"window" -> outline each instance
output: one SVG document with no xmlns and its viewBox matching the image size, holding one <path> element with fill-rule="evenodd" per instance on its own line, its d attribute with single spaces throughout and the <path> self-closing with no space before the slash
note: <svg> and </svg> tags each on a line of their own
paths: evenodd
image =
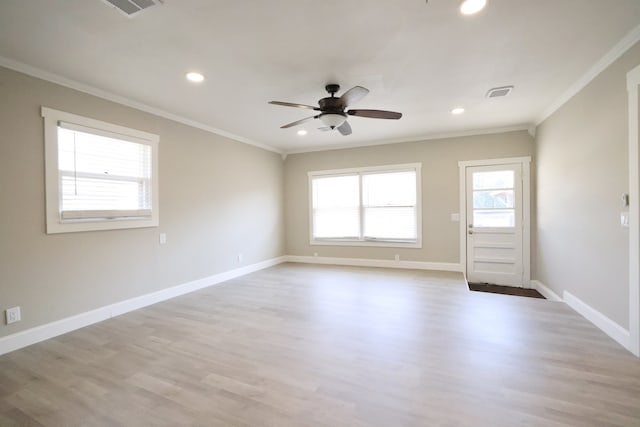
<svg viewBox="0 0 640 427">
<path fill-rule="evenodd" d="M 333 171 L 309 172 L 310 203 L 311 244 L 381 246 L 421 247 L 420 217 L 420 164 L 412 164 Z"/>
<path fill-rule="evenodd" d="M 515 226 L 515 172 L 512 170 L 502 170 L 498 171 L 473 172 L 473 226 L 477 228 L 490 227 L 506 228 L 511 228 Z"/>
<path fill-rule="evenodd" d="M 155 135 L 43 107 L 41 112 L 45 122 L 45 142 L 47 226 L 47 233 L 146 227 L 158 226 L 157 152 L 159 137 Z"/>
</svg>

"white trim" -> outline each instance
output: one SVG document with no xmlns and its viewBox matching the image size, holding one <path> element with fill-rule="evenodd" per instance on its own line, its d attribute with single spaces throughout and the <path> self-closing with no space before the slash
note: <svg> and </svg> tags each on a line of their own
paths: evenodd
<svg viewBox="0 0 640 427">
<path fill-rule="evenodd" d="M 523 231 L 522 242 L 523 246 L 522 250 L 523 264 L 523 287 L 528 288 L 531 286 L 531 257 L 530 253 L 531 225 L 531 193 L 530 170 L 531 156 L 480 160 L 459 161 L 459 210 L 460 214 L 459 231 L 459 238 L 460 262 L 466 277 L 467 255 L 467 236 L 466 171 L 466 167 L 503 165 L 506 164 L 522 164 L 523 215 Z"/>
<path fill-rule="evenodd" d="M 407 242 L 400 241 L 382 240 L 378 241 L 374 240 L 350 240 L 346 239 L 342 240 L 338 239 L 330 240 L 332 239 L 318 239 L 314 240 L 311 237 L 310 244 L 312 246 L 340 246 L 363 247 L 376 247 L 399 248 L 419 249 L 423 247 L 419 239 L 418 241 L 405 241 Z"/>
<path fill-rule="evenodd" d="M 282 150 L 249 139 L 175 114 L 98 88 L 37 68 L 15 60 L 0 56 L 0 66 L 40 79 L 94 96 L 148 113 L 201 130 L 269 151 L 282 154 Z"/>
<path fill-rule="evenodd" d="M 522 178 L 523 206 L 523 234 L 522 239 L 523 245 L 522 249 L 523 263 L 523 287 L 527 288 L 531 288 L 531 202 L 531 174 L 530 169 L 531 157 L 527 160 L 523 160 L 522 165 Z"/>
<path fill-rule="evenodd" d="M 490 166 L 508 164 L 521 163 L 525 164 L 531 162 L 531 156 L 525 156 L 524 157 L 520 157 L 506 158 L 479 160 L 459 161 L 457 165 L 467 167 L 474 166 Z"/>
<path fill-rule="evenodd" d="M 424 142 L 434 140 L 447 139 L 474 136 L 506 133 L 520 131 L 528 131 L 534 124 L 522 124 L 509 127 L 491 128 L 486 128 L 456 132 L 446 132 L 405 138 L 363 142 L 333 146 L 321 146 L 287 150 L 283 151 L 287 154 L 301 154 L 305 153 L 337 150 L 375 146 L 417 142 Z"/>
<path fill-rule="evenodd" d="M 310 171 L 306 173 L 310 177 L 314 176 L 337 175 L 347 175 L 360 173 L 381 172 L 401 172 L 413 169 L 420 169 L 423 164 L 418 162 L 415 163 L 383 165 L 363 167 L 329 170 Z"/>
<path fill-rule="evenodd" d="M 640 41 L 640 25 L 632 30 L 586 72 L 558 98 L 548 107 L 543 112 L 536 122 L 536 126 L 542 123 L 584 88 L 601 73 L 639 41 Z"/>
<path fill-rule="evenodd" d="M 538 280 L 531 280 L 531 287 L 536 290 L 546 298 L 547 300 L 557 302 L 562 302 L 562 298 L 558 295 L 551 289 Z"/>
<path fill-rule="evenodd" d="M 387 268 L 405 269 L 426 270 L 457 272 L 463 272 L 460 264 L 452 263 L 425 262 L 417 261 L 371 259 L 351 258 L 329 257 L 303 256 L 295 256 L 289 255 L 285 257 L 286 262 L 315 264 L 353 266 L 364 267 Z"/>
<path fill-rule="evenodd" d="M 563 296 L 564 302 L 578 313 L 580 314 L 625 348 L 629 349 L 630 343 L 630 335 L 629 331 L 625 329 L 615 322 L 603 314 L 587 304 L 567 291 L 564 291 Z"/>
<path fill-rule="evenodd" d="M 133 298 L 62 319 L 53 322 L 0 338 L 0 355 L 8 353 L 19 349 L 81 328 L 113 317 L 186 294 L 211 286 L 219 284 L 225 281 L 282 263 L 286 261 L 285 256 L 267 260 L 243 267 L 231 270 L 165 289 Z"/>
<path fill-rule="evenodd" d="M 640 358 L 640 125 L 639 121 L 640 109 L 640 65 L 627 74 L 629 125 L 629 209 L 629 329 L 630 333 L 629 350 Z"/>
</svg>

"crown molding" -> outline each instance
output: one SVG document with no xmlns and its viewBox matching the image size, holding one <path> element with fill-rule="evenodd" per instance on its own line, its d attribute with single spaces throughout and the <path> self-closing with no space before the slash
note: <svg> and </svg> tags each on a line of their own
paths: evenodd
<svg viewBox="0 0 640 427">
<path fill-rule="evenodd" d="M 0 66 L 15 71 L 43 80 L 75 90 L 148 113 L 220 136 L 239 142 L 280 154 L 284 153 L 280 150 L 275 148 L 223 130 L 169 112 L 95 87 L 32 66 L 12 59 L 0 56 Z"/>
<path fill-rule="evenodd" d="M 302 149 L 284 150 L 285 157 L 292 154 L 300 154 L 314 152 L 337 150 L 396 144 L 415 142 L 424 142 L 432 140 L 484 135 L 505 133 L 519 131 L 528 131 L 530 134 L 533 124 L 521 124 L 508 127 L 475 129 L 466 131 L 430 134 L 417 137 L 383 140 L 371 142 L 363 142 L 345 145 L 320 147 L 320 146 L 306 148 Z"/>
<path fill-rule="evenodd" d="M 538 126 L 547 119 L 583 89 L 592 81 L 640 40 L 640 25 L 632 30 L 598 61 L 546 109 L 543 112 L 536 122 L 536 126 Z"/>
</svg>

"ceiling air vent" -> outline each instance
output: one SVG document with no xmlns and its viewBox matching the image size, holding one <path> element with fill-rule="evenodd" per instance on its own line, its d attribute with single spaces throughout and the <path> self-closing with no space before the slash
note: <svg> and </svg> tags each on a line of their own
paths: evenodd
<svg viewBox="0 0 640 427">
<path fill-rule="evenodd" d="M 514 86 L 506 86 L 502 87 L 499 87 L 490 89 L 487 93 L 486 97 L 491 98 L 504 97 L 510 94 L 514 88 Z"/>
<path fill-rule="evenodd" d="M 158 4 L 162 4 L 164 0 L 102 0 L 107 4 L 114 7 L 126 16 L 131 17 L 135 16 L 138 13 L 153 6 Z"/>
</svg>

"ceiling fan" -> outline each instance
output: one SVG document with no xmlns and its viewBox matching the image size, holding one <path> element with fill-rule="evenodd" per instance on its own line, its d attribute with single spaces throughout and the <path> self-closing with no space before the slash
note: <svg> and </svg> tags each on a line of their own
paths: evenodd
<svg viewBox="0 0 640 427">
<path fill-rule="evenodd" d="M 352 116 L 383 119 L 392 119 L 396 120 L 402 118 L 402 113 L 381 110 L 359 109 L 346 109 L 352 104 L 356 103 L 369 93 L 369 90 L 360 86 L 356 86 L 347 91 L 340 97 L 335 97 L 335 95 L 340 89 L 339 84 L 329 84 L 324 87 L 331 96 L 323 98 L 318 101 L 319 107 L 309 105 L 276 101 L 269 102 L 269 104 L 320 111 L 319 114 L 281 126 L 282 129 L 293 127 L 314 119 L 319 119 L 325 126 L 319 130 L 330 131 L 336 129 L 344 136 L 350 135 L 352 131 L 351 127 L 347 120 L 348 116 Z"/>
</svg>

